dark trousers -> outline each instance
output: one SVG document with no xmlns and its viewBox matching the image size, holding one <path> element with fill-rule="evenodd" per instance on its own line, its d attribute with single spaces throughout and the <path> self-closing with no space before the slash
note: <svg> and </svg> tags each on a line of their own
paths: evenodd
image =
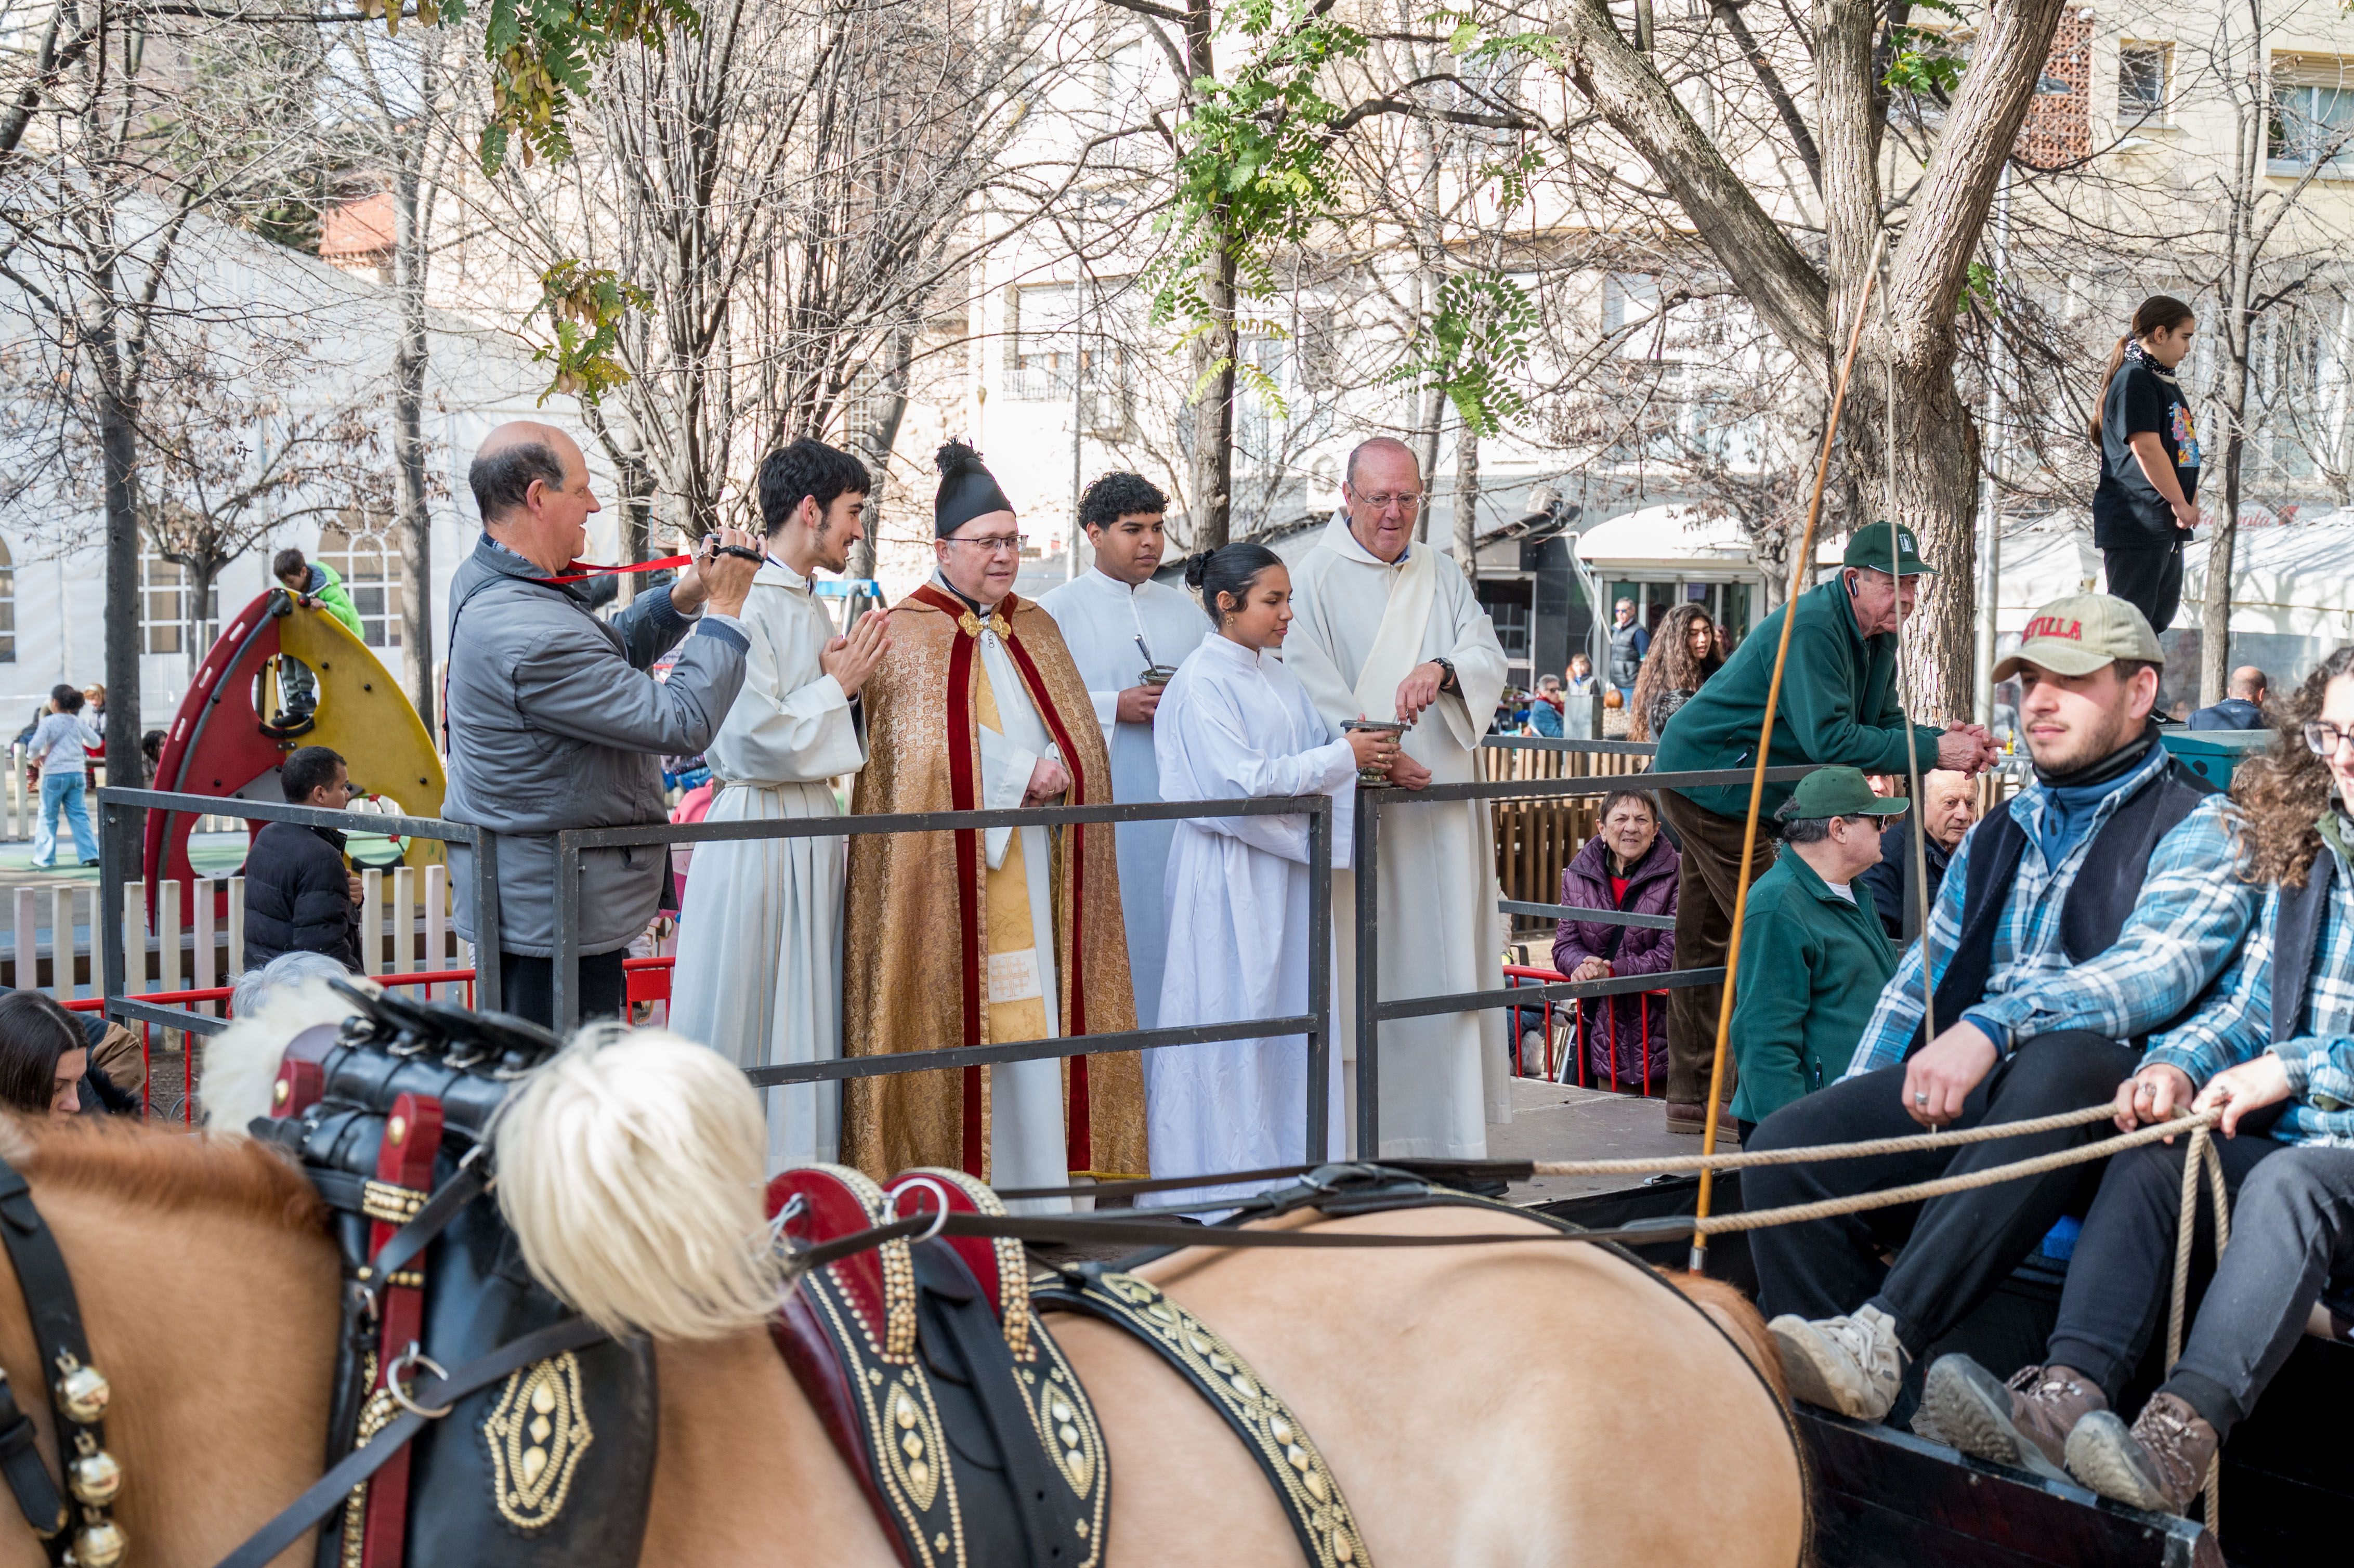
<svg viewBox="0 0 2354 1568">
<path fill-rule="evenodd" d="M 1895 1317 L 1902 1343 L 1914 1357 L 1980 1303 L 2032 1250 L 2074 1200 L 2093 1195 L 2101 1166 L 2086 1164 L 1930 1200 L 1808 1223 L 1765 1227 L 1750 1233 L 1763 1311 L 1813 1319 L 1850 1313 L 1867 1302 Z M 2114 1129 L 2099 1123 L 2058 1131 L 1913 1153 L 1755 1169 L 1744 1172 L 1743 1208 L 1755 1211 L 1890 1188 L 2010 1162 L 2096 1140 Z M 1955 1128 L 2025 1119 L 2078 1108 L 2110 1097 L 2137 1061 L 2134 1051 L 2094 1033 L 2069 1031 L 2027 1040 L 1972 1092 Z M 1836 1083 L 1768 1116 L 1744 1152 L 1891 1138 L 1922 1131 L 1902 1105 L 1904 1070 L 1901 1065 Z M 1893 1267 L 1881 1262 L 1882 1252 L 1902 1247 Z"/>
<path fill-rule="evenodd" d="M 2129 602 L 2141 609 L 2156 632 L 2168 630 L 2179 609 L 2185 555 L 2179 545 L 2105 548 L 2103 555 L 2108 593 Z"/>
<path fill-rule="evenodd" d="M 554 1026 L 553 959 L 502 951 L 501 956 L 501 1011 L 550 1028 Z M 582 1022 L 621 1016 L 624 1004 L 626 948 L 580 957 L 578 963 L 581 999 L 578 1014 Z"/>
<path fill-rule="evenodd" d="M 2185 1400 L 2224 1436 L 2247 1414 L 2289 1356 L 2305 1328 L 2311 1308 L 2332 1276 L 2354 1273 L 2354 1149 L 2323 1146 L 2285 1147 L 2248 1175 L 2232 1216 L 2231 1237 L 2198 1312 L 2181 1359 L 2161 1390 Z"/>
<path fill-rule="evenodd" d="M 2047 1348 L 2047 1361 L 2074 1369 L 2100 1385 L 2114 1404 L 2168 1311 L 2187 1139 L 2126 1151 L 2110 1160 L 2070 1261 L 2058 1319 Z M 2216 1142 L 2229 1191 L 2237 1192 L 2259 1160 L 2285 1147 L 2257 1131 Z M 2211 1251 L 2214 1225 L 2202 1179 L 2194 1256 Z"/>
<path fill-rule="evenodd" d="M 1681 969 L 1719 967 L 1726 963 L 1745 822 L 1699 808 L 1671 789 L 1658 795 L 1663 816 L 1679 836 L 1680 867 L 1675 937 L 1675 967 Z M 1713 1066 L 1714 1047 L 1723 988 L 1719 984 L 1674 989 L 1668 995 L 1666 1098 L 1670 1104 L 1704 1105 Z M 1774 863 L 1776 842 L 1762 824 L 1752 863 L 1752 883 Z M 1722 1094 L 1729 1102 L 1736 1084 L 1735 1064 L 1728 1049 Z"/>
</svg>

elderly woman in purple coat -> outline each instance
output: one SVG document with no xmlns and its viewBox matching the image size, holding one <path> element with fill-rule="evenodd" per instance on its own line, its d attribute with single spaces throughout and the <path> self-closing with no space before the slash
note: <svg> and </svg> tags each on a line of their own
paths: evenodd
<svg viewBox="0 0 2354 1568">
<path fill-rule="evenodd" d="M 1660 832 L 1657 808 L 1649 794 L 1631 789 L 1614 791 L 1603 800 L 1601 828 L 1564 870 L 1559 903 L 1564 906 L 1663 916 L 1671 920 L 1676 912 L 1679 855 Z M 1663 1079 L 1666 1070 L 1666 1012 L 1663 997 L 1631 994 L 1585 1001 L 1582 1049 L 1589 1081 L 1604 1085 L 1615 1082 L 1630 1088 Z M 1560 920 L 1553 948 L 1553 968 L 1577 981 L 1665 972 L 1674 966 L 1674 930 L 1567 919 Z"/>
</svg>

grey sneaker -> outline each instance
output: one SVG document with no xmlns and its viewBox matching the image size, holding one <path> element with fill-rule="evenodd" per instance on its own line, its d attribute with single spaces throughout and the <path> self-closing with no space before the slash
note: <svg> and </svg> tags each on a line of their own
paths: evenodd
<svg viewBox="0 0 2354 1568">
<path fill-rule="evenodd" d="M 1784 1314 L 1767 1325 L 1779 1351 L 1796 1399 L 1860 1420 L 1876 1422 L 1884 1419 L 1901 1390 L 1906 1356 L 1898 1340 L 1896 1320 L 1868 1304 L 1853 1314 L 1812 1321 Z"/>
<path fill-rule="evenodd" d="M 2181 1399 L 2160 1392 L 2146 1405 L 2129 1431 L 2114 1412 L 2098 1411 L 2082 1419 L 2069 1435 L 2065 1453 L 2067 1468 L 2078 1480 L 2107 1499 L 2148 1510 L 2183 1515 L 2204 1485 L 2220 1443 L 2213 1427 Z"/>
<path fill-rule="evenodd" d="M 2005 1383 L 1965 1354 L 1941 1356 L 1927 1372 L 1921 1411 L 1944 1441 L 1975 1457 L 2066 1480 L 2065 1450 L 2069 1433 L 2084 1415 L 2107 1409 L 2102 1391 L 2073 1369 L 2056 1364 L 2024 1368 Z M 1916 1433 L 1924 1423 L 1915 1417 Z"/>
</svg>

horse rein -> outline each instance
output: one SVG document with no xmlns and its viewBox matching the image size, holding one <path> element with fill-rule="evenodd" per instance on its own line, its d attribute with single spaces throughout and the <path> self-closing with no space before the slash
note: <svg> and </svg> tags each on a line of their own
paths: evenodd
<svg viewBox="0 0 2354 1568">
<path fill-rule="evenodd" d="M 38 1449 L 36 1426 L 16 1403 L 13 1383 L 0 1372 L 0 1475 L 53 1563 L 82 1568 L 113 1568 L 126 1554 L 129 1541 L 109 1510 L 122 1484 L 122 1467 L 104 1447 L 103 1416 L 111 1393 L 107 1380 L 92 1362 L 69 1271 L 53 1234 L 43 1221 L 22 1173 L 0 1158 L 0 1232 L 27 1307 L 36 1350 L 57 1374 L 46 1383 L 71 1506 L 52 1479 Z M 80 1523 L 69 1532 L 78 1508 Z"/>
</svg>

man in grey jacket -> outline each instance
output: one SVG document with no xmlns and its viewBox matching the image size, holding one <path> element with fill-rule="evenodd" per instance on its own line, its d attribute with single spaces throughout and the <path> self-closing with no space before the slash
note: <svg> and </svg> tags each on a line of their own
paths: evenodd
<svg viewBox="0 0 2354 1568">
<path fill-rule="evenodd" d="M 609 622 L 591 616 L 580 585 L 557 582 L 587 546 L 586 518 L 599 509 L 580 448 L 554 427 L 521 420 L 495 429 L 478 450 L 468 475 L 485 533 L 452 578 L 443 711 L 450 779 L 442 816 L 496 832 L 499 932 L 488 942 L 472 929 L 472 850 L 453 842 L 450 855 L 458 930 L 475 944 L 478 964 L 498 954 L 502 1010 L 545 1023 L 553 1022 L 554 831 L 660 822 L 667 818 L 657 758 L 702 752 L 718 729 L 743 681 L 748 640 L 737 620 L 758 561 L 716 554 L 719 545 L 752 550 L 750 535 L 731 528 L 706 534 L 700 554 L 671 587 L 643 594 Z M 582 1019 L 620 1013 L 626 949 L 654 915 L 668 887 L 668 855 L 661 846 L 590 850 L 580 856 L 579 970 Z M 674 645 L 680 649 L 665 683 L 646 672 Z"/>
</svg>

